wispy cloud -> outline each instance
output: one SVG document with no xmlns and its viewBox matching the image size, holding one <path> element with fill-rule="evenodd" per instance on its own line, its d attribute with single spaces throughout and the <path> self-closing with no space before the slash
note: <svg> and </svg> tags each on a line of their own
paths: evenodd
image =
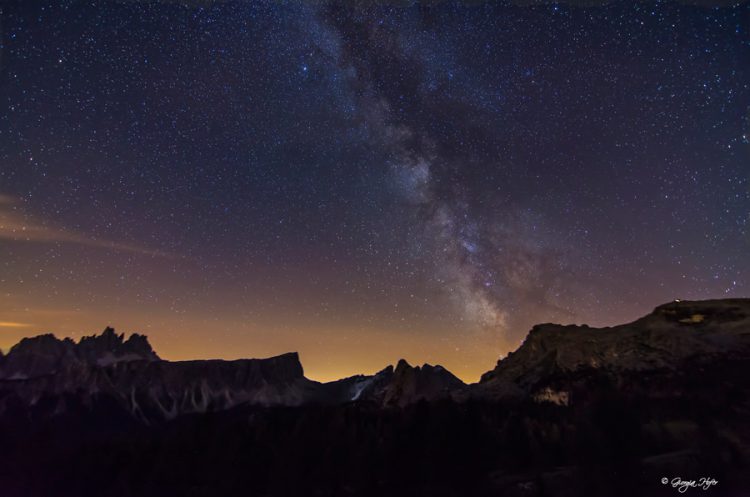
<svg viewBox="0 0 750 497">
<path fill-rule="evenodd" d="M 0 321 L 0 328 L 26 328 L 31 327 L 34 325 L 28 323 L 24 323 L 8 321 Z"/>
<path fill-rule="evenodd" d="M 175 255 L 168 252 L 152 249 L 138 245 L 100 238 L 73 230 L 58 226 L 53 226 L 25 212 L 21 200 L 8 195 L 0 194 L 0 239 L 22 242 L 63 243 L 69 243 L 112 250 L 159 257 L 175 257 Z"/>
</svg>

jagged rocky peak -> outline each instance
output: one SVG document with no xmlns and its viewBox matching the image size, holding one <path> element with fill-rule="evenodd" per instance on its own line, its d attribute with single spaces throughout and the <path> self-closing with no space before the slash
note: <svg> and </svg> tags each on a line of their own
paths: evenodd
<svg viewBox="0 0 750 497">
<path fill-rule="evenodd" d="M 434 366 L 426 363 L 420 367 L 421 366 L 412 366 L 404 359 L 400 359 L 398 362 L 394 371 L 394 377 L 397 378 L 408 376 L 419 376 L 426 377 L 433 376 L 437 378 L 440 378 L 447 383 L 462 384 L 464 383 L 456 377 L 445 368 L 439 365 Z"/>
<path fill-rule="evenodd" d="M 402 406 L 422 400 L 437 400 L 443 398 L 449 398 L 461 391 L 466 385 L 459 379 L 442 366 L 425 365 L 413 367 L 405 359 L 399 360 L 388 385 L 383 390 L 383 404 L 388 405 L 395 405 Z"/>
<path fill-rule="evenodd" d="M 394 368 L 392 365 L 388 365 L 383 369 L 375 374 L 375 377 L 390 377 L 394 372 Z"/>
<path fill-rule="evenodd" d="M 59 339 L 52 334 L 45 334 L 34 337 L 24 338 L 9 351 L 0 364 L 0 378 L 17 379 L 24 379 L 53 374 L 63 369 L 83 365 L 96 365 L 103 366 L 122 361 L 143 360 L 150 361 L 159 360 L 145 336 L 133 334 L 126 341 L 123 334 L 117 335 L 114 329 L 107 327 L 102 334 L 84 337 L 77 343 L 69 338 Z"/>
<path fill-rule="evenodd" d="M 398 361 L 396 366 L 394 370 L 394 374 L 399 376 L 404 375 L 409 373 L 407 372 L 415 369 L 403 358 Z"/>
<path fill-rule="evenodd" d="M 125 349 L 134 351 L 145 350 L 147 349 L 153 351 L 146 335 L 142 335 L 137 333 L 133 333 L 124 343 L 123 345 Z"/>
<path fill-rule="evenodd" d="M 466 386 L 463 382 L 443 367 L 426 364 L 422 366 L 411 366 L 406 360 L 402 359 L 397 362 L 395 368 L 390 365 L 373 375 L 358 375 L 321 385 L 321 401 L 337 403 L 363 401 L 368 402 L 374 402 L 383 406 L 400 407 L 424 400 L 429 401 L 453 397 L 461 392 Z"/>
<path fill-rule="evenodd" d="M 145 336 L 133 333 L 126 341 L 123 334 L 117 334 L 113 328 L 107 326 L 102 334 L 82 337 L 77 347 L 79 353 L 86 362 L 96 362 L 102 365 L 124 360 L 155 360 L 159 359 Z"/>
<path fill-rule="evenodd" d="M 429 375 L 435 375 L 444 378 L 448 381 L 454 382 L 457 381 L 461 384 L 464 384 L 449 371 L 441 365 L 431 365 L 426 363 L 421 366 L 412 366 L 404 359 L 400 359 L 397 364 L 393 374 L 398 375 L 416 374 Z"/>
<path fill-rule="evenodd" d="M 0 365 L 0 378 L 25 379 L 31 377 L 46 375 L 57 371 L 63 363 L 75 361 L 75 343 L 69 339 L 60 340 L 51 334 L 46 334 L 35 337 L 24 338 L 17 344 L 11 348 L 7 355 L 3 356 Z"/>
<path fill-rule="evenodd" d="M 83 336 L 78 343 L 80 351 L 90 351 L 102 353 L 109 352 L 116 353 L 122 348 L 124 340 L 124 334 L 120 334 L 118 335 L 112 327 L 108 327 L 99 335 Z"/>
</svg>

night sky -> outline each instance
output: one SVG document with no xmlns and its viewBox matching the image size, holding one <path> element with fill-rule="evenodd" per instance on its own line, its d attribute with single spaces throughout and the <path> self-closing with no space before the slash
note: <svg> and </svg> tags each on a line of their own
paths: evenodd
<svg viewBox="0 0 750 497">
<path fill-rule="evenodd" d="M 470 382 L 519 344 L 533 323 L 550 322 L 610 325 L 632 320 L 669 300 L 749 296 L 750 263 L 750 4 L 713 8 L 673 2 L 615 2 L 607 5 L 458 3 L 362 3 L 62 1 L 7 0 L 1 3 L 0 100 L 0 345 L 5 351 L 22 337 L 47 332 L 79 338 L 112 325 L 120 331 L 146 333 L 165 359 L 264 357 L 296 349 L 310 378 L 323 380 L 376 371 L 402 357 L 414 363 L 439 363 Z"/>
</svg>

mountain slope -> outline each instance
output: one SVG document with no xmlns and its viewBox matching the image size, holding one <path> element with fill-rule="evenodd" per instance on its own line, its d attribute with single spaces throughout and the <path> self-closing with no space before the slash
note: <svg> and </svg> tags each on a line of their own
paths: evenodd
<svg viewBox="0 0 750 497">
<path fill-rule="evenodd" d="M 492 398 L 527 393 L 538 394 L 541 387 L 565 376 L 608 375 L 612 377 L 659 373 L 664 376 L 673 375 L 685 367 L 692 367 L 696 364 L 750 356 L 750 298 L 700 301 L 676 301 L 658 307 L 650 314 L 629 324 L 599 329 L 586 326 L 543 324 L 534 327 L 518 350 L 501 359 L 493 370 L 483 375 L 475 390 L 475 394 Z"/>
</svg>

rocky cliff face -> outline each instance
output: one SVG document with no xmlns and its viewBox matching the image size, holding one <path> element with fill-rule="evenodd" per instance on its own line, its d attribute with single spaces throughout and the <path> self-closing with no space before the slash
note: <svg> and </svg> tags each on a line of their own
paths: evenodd
<svg viewBox="0 0 750 497">
<path fill-rule="evenodd" d="M 144 336 L 135 334 L 126 339 L 109 327 L 99 336 L 84 337 L 78 344 L 69 339 L 60 340 L 51 335 L 24 339 L 0 359 L 0 415 L 10 402 L 21 402 L 31 407 L 45 405 L 47 414 L 65 412 L 70 401 L 88 406 L 105 396 L 137 419 L 148 422 L 176 417 L 181 414 L 222 410 L 246 403 L 261 405 L 297 405 L 310 401 L 315 394 L 316 383 L 305 378 L 298 354 L 292 353 L 266 359 L 185 361 L 175 362 L 159 360 Z"/>
<path fill-rule="evenodd" d="M 567 326 L 544 324 L 535 326 L 519 349 L 500 360 L 495 368 L 483 376 L 475 391 L 478 395 L 493 396 L 522 395 L 527 392 L 535 396 L 556 395 L 561 393 L 548 389 L 544 395 L 538 390 L 561 378 L 606 375 L 615 379 L 639 373 L 650 374 L 672 375 L 685 368 L 713 361 L 750 356 L 750 298 L 701 301 L 676 301 L 658 307 L 650 314 L 631 323 L 609 328 L 593 328 L 586 326 Z"/>
</svg>

